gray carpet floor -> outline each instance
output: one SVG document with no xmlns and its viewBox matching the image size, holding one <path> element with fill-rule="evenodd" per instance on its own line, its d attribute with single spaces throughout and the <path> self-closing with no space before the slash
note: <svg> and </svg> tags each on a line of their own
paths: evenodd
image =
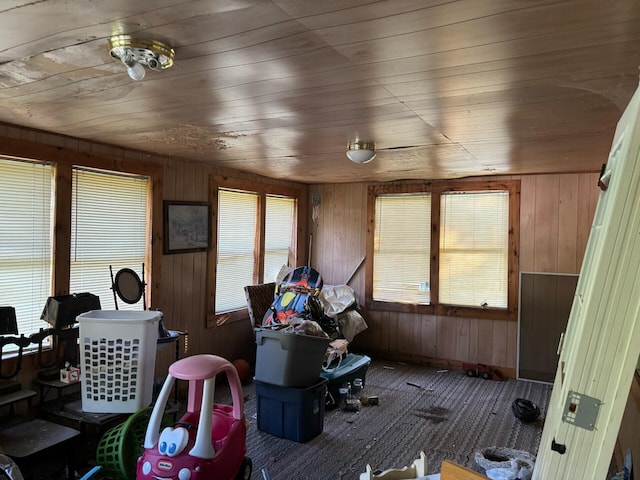
<svg viewBox="0 0 640 480">
<path fill-rule="evenodd" d="M 357 480 L 368 463 L 374 471 L 410 465 L 421 451 L 425 452 L 428 463 L 428 473 L 437 473 L 443 460 L 448 459 L 484 474 L 484 470 L 475 461 L 476 452 L 493 447 L 505 447 L 527 452 L 535 456 L 538 449 L 545 415 L 551 392 L 551 385 L 510 379 L 498 381 L 467 377 L 463 372 L 438 370 L 434 368 L 373 360 L 365 376 L 364 394 L 379 396 L 379 406 L 363 406 L 359 413 L 337 409 L 325 411 L 322 433 L 304 443 L 278 437 L 257 428 L 258 417 L 255 386 L 251 381 L 244 385 L 245 413 L 248 423 L 247 454 L 252 459 L 254 471 L 253 478 L 263 479 L 261 471 L 265 469 L 272 480 Z M 540 407 L 542 413 L 535 423 L 523 423 L 516 419 L 511 410 L 511 403 L 517 398 L 528 398 Z"/>
<path fill-rule="evenodd" d="M 262 470 L 267 471 L 271 480 L 358 480 L 368 463 L 374 471 L 407 466 L 423 451 L 426 455 L 429 473 L 438 473 L 443 460 L 448 459 L 484 474 L 484 469 L 475 462 L 475 453 L 495 446 L 524 451 L 536 456 L 551 392 L 551 385 L 517 380 L 495 381 L 468 377 L 461 371 L 443 371 L 428 367 L 389 362 L 373 359 L 365 377 L 364 394 L 379 396 L 379 406 L 362 406 L 358 413 L 333 409 L 324 413 L 321 432 L 304 443 L 278 437 L 258 429 L 256 386 L 251 380 L 243 384 L 245 415 L 248 424 L 247 437 L 247 455 L 253 462 L 253 480 L 263 480 Z M 64 457 L 56 450 L 29 463 L 28 471 L 22 471 L 26 480 L 61 480 L 65 478 Z M 517 398 L 528 398 L 540 407 L 542 413 L 536 422 L 525 424 L 513 417 L 510 404 Z M 90 435 L 75 454 L 78 477 L 95 465 L 94 454 L 98 439 Z M 231 403 L 228 385 L 223 382 L 217 385 L 215 401 L 219 403 Z M 616 471 L 613 461 L 607 478 L 611 478 Z M 275 413 L 267 410 L 261 414 L 269 416 Z M 306 416 L 302 414 L 300 421 L 305 422 Z"/>
</svg>

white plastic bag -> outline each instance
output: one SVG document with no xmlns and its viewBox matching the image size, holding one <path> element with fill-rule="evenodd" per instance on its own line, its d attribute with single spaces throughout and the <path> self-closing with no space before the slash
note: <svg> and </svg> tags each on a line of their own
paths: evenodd
<svg viewBox="0 0 640 480">
<path fill-rule="evenodd" d="M 527 459 L 510 459 L 510 467 L 506 468 L 493 468 L 486 470 L 486 476 L 493 480 L 530 480 L 533 469 L 533 463 Z"/>
<path fill-rule="evenodd" d="M 517 478 L 519 480 L 530 480 L 532 476 L 533 468 L 533 464 L 528 464 L 530 465 L 524 465 L 520 467 Z"/>
<path fill-rule="evenodd" d="M 511 466 L 507 468 L 493 468 L 486 470 L 486 474 L 490 479 L 495 480 L 516 480 L 519 470 L 518 463 L 514 460 L 510 461 Z"/>
<path fill-rule="evenodd" d="M 354 290 L 349 285 L 329 286 L 325 285 L 321 291 L 319 297 L 322 303 L 324 312 L 326 315 L 337 320 L 339 314 L 343 312 L 355 303 L 356 299 Z"/>
<path fill-rule="evenodd" d="M 494 468 L 486 471 L 486 476 L 493 480 L 516 480 L 516 476 L 514 474 L 511 469 L 503 468 Z"/>
<path fill-rule="evenodd" d="M 368 328 L 364 319 L 356 309 L 352 308 L 356 303 L 355 291 L 349 285 L 331 286 L 325 285 L 321 291 L 319 297 L 322 303 L 324 312 L 327 316 L 337 320 L 340 326 L 342 336 L 350 343 L 357 334 Z"/>
<path fill-rule="evenodd" d="M 1 474 L 12 480 L 24 480 L 24 479 L 18 467 L 14 461 L 9 457 L 5 455 L 0 453 L 0 474 Z M 5 477 L 0 477 L 1 478 Z"/>
<path fill-rule="evenodd" d="M 513 465 L 513 461 L 516 461 L 519 468 L 516 472 L 516 480 L 529 480 L 533 470 L 536 457 L 525 451 L 502 447 L 488 447 L 475 453 L 475 460 L 478 465 L 486 471 L 490 469 L 511 469 Z"/>
</svg>

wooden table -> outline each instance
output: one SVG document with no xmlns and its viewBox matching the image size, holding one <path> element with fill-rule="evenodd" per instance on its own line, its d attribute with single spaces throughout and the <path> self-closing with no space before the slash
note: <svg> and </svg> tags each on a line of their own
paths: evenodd
<svg viewBox="0 0 640 480">
<path fill-rule="evenodd" d="M 32 400 L 36 393 L 35 391 L 29 390 L 25 390 L 21 389 L 6 394 L 0 395 L 0 407 L 10 405 L 10 414 L 11 416 L 15 414 L 14 406 L 17 402 L 25 400 L 28 402 L 28 411 L 31 412 L 32 404 Z"/>
<path fill-rule="evenodd" d="M 98 434 L 107 430 L 123 420 L 126 419 L 128 414 L 116 413 L 92 413 L 83 411 L 81 399 L 77 398 L 63 403 L 61 408 L 58 407 L 57 401 L 50 401 L 38 406 L 41 416 L 57 423 L 67 424 L 79 429 L 81 433 L 86 434 L 88 433 L 87 425 L 93 425 Z"/>
<path fill-rule="evenodd" d="M 54 390 L 56 391 L 56 399 L 59 410 L 62 410 L 63 400 L 65 393 L 68 395 L 72 393 L 80 390 L 81 382 L 67 383 L 62 382 L 58 379 L 50 380 L 45 380 L 37 378 L 33 381 L 39 388 L 39 403 L 43 404 L 49 391 Z"/>
<path fill-rule="evenodd" d="M 34 419 L 11 424 L 0 428 L 0 448 L 5 454 L 14 459 L 19 466 L 25 466 L 31 458 L 47 450 L 54 448 L 61 448 L 65 459 L 67 478 L 71 480 L 75 479 L 73 460 L 73 449 L 71 445 L 72 441 L 80 436 L 81 431 L 41 419 Z"/>
</svg>

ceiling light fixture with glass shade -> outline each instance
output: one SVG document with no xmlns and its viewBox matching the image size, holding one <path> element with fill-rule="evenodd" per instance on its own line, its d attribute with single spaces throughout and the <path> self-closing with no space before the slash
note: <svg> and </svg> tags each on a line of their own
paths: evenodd
<svg viewBox="0 0 640 480">
<path fill-rule="evenodd" d="M 358 140 L 348 143 L 346 154 L 349 159 L 354 163 L 363 164 L 368 163 L 374 159 L 376 155 L 375 143 L 371 142 L 365 142 Z"/>
<path fill-rule="evenodd" d="M 169 45 L 157 40 L 138 39 L 127 35 L 118 35 L 110 38 L 110 55 L 119 60 L 125 65 L 128 75 L 134 80 L 142 80 L 145 76 L 146 71 L 145 66 L 154 71 L 159 71 L 172 67 L 175 54 L 174 50 Z"/>
</svg>

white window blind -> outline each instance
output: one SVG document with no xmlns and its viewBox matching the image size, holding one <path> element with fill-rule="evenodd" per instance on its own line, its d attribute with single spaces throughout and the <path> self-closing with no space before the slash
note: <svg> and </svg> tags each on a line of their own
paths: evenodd
<svg viewBox="0 0 640 480">
<path fill-rule="evenodd" d="M 276 280 L 277 275 L 283 266 L 288 266 L 292 243 L 293 235 L 295 207 L 296 203 L 294 199 L 285 197 L 267 196 L 266 201 L 264 275 L 264 282 L 272 282 Z"/>
<path fill-rule="evenodd" d="M 47 164 L 18 161 L 0 158 L 0 305 L 15 307 L 19 333 L 27 336 L 49 326 L 40 317 L 47 298 L 51 295 L 52 261 L 52 235 L 53 167 Z"/>
<path fill-rule="evenodd" d="M 376 197 L 375 213 L 374 261 L 373 284 L 373 299 L 379 301 L 419 304 L 430 304 L 430 284 L 431 194 L 418 194 L 416 195 L 383 195 Z"/>
<path fill-rule="evenodd" d="M 142 278 L 142 268 L 148 243 L 147 231 L 149 178 L 84 170 L 75 168 L 73 174 L 71 252 L 70 279 L 70 293 L 89 292 L 99 296 L 102 309 L 115 309 L 113 294 L 111 287 L 110 265 L 114 276 L 122 268 L 131 268 Z M 143 310 L 142 298 L 137 304 L 128 304 L 118 299 L 118 309 Z"/>
<path fill-rule="evenodd" d="M 441 194 L 441 220 L 439 265 L 439 303 L 464 306 L 506 308 L 508 297 L 508 229 L 509 193 L 505 191 L 494 191 L 490 192 L 461 192 Z"/>
<path fill-rule="evenodd" d="M 220 189 L 218 193 L 218 224 L 216 284 L 215 303 L 215 313 L 221 313 L 246 307 L 246 297 L 244 291 L 244 286 L 254 284 L 255 244 L 257 221 L 258 195 L 253 193 L 247 193 Z"/>
</svg>

